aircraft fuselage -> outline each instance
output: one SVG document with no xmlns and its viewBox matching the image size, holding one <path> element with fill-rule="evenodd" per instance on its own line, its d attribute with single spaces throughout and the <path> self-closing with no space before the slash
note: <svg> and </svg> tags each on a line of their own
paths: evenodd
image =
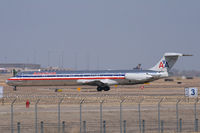
<svg viewBox="0 0 200 133">
<path fill-rule="evenodd" d="M 149 70 L 106 70 L 104 71 L 72 71 L 44 72 L 36 72 L 38 71 L 32 72 L 27 72 L 19 73 L 15 76 L 17 77 L 12 77 L 7 80 L 7 84 L 11 86 L 55 86 L 86 85 L 102 86 L 119 85 L 123 85 L 140 84 L 148 82 L 159 79 L 162 76 L 160 72 L 153 71 Z"/>
</svg>

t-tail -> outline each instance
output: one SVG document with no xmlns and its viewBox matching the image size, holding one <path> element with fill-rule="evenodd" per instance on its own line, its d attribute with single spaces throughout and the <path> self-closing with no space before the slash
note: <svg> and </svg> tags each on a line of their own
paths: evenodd
<svg viewBox="0 0 200 133">
<path fill-rule="evenodd" d="M 191 56 L 193 55 L 189 55 L 178 53 L 165 53 L 163 57 L 161 59 L 154 67 L 150 68 L 150 70 L 164 72 L 168 72 L 173 66 L 176 62 L 179 57 L 182 56 Z"/>
</svg>

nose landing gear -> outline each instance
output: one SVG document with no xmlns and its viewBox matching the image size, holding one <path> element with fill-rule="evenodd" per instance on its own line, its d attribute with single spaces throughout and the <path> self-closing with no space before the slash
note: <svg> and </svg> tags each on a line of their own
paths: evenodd
<svg viewBox="0 0 200 133">
<path fill-rule="evenodd" d="M 17 89 L 17 87 L 15 85 L 13 88 L 13 91 L 16 91 Z"/>
</svg>

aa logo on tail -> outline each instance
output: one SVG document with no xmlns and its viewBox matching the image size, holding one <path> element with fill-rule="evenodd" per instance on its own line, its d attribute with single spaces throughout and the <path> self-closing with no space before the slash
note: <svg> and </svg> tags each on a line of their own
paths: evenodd
<svg viewBox="0 0 200 133">
<path fill-rule="evenodd" d="M 165 68 L 165 67 L 169 68 L 168 62 L 164 60 L 160 62 L 159 67 L 160 68 Z"/>
</svg>

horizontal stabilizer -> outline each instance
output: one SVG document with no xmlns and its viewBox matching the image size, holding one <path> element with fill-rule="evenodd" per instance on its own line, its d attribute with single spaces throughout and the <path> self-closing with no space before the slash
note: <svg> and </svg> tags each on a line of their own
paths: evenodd
<svg viewBox="0 0 200 133">
<path fill-rule="evenodd" d="M 192 56 L 194 55 L 188 54 L 183 54 L 183 56 Z"/>
</svg>

